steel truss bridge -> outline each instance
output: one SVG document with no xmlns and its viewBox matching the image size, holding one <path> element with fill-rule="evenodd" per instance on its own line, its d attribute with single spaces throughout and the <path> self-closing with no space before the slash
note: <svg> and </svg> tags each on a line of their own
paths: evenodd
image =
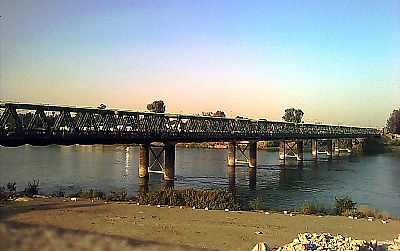
<svg viewBox="0 0 400 251">
<path fill-rule="evenodd" d="M 127 110 L 105 109 L 86 107 L 65 106 L 8 102 L 1 102 L 0 107 L 0 145 L 7 146 L 17 146 L 25 144 L 38 145 L 44 145 L 57 144 L 61 145 L 82 144 L 130 144 L 134 143 L 143 144 L 154 142 L 197 142 L 269 140 L 284 139 L 318 139 L 359 138 L 380 137 L 378 129 L 356 127 L 313 124 L 277 122 L 264 120 L 255 120 L 244 118 L 225 118 L 163 113 L 143 112 Z"/>
</svg>

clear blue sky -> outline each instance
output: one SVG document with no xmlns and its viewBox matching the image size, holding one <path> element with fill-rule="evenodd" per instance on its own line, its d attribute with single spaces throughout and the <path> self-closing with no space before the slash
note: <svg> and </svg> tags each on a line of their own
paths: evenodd
<svg viewBox="0 0 400 251">
<path fill-rule="evenodd" d="M 300 108 L 305 112 L 304 121 L 312 123 L 316 120 L 324 123 L 369 126 L 384 126 L 391 111 L 400 107 L 400 1 L 377 0 L 373 1 L 145 1 L 26 0 L 0 0 L 1 60 L 1 76 L 0 99 L 24 102 L 38 102 L 96 106 L 102 102 L 111 107 L 145 110 L 148 103 L 160 99 L 165 100 L 168 112 L 198 113 L 205 111 L 223 110 L 229 115 L 280 120 L 286 108 Z"/>
</svg>

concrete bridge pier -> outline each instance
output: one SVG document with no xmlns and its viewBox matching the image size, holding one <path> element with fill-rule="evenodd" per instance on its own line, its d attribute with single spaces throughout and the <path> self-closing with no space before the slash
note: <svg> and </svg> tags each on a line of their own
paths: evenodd
<svg viewBox="0 0 400 251">
<path fill-rule="evenodd" d="M 149 165 L 149 144 L 140 144 L 139 153 L 139 178 L 146 178 L 146 180 L 149 176 L 149 171 L 148 173 Z"/>
<path fill-rule="evenodd" d="M 299 161 L 303 161 L 303 141 L 301 140 L 285 140 L 285 139 L 280 141 L 279 152 L 279 158 L 280 160 L 284 160 L 288 158 L 295 158 Z"/>
<path fill-rule="evenodd" d="M 311 144 L 312 151 L 312 155 L 313 159 L 317 159 L 318 157 L 318 139 L 312 139 Z"/>
<path fill-rule="evenodd" d="M 148 179 L 147 177 L 145 178 L 139 178 L 138 186 L 139 190 L 138 188 L 139 195 L 141 193 L 147 193 L 149 190 L 148 183 Z"/>
<path fill-rule="evenodd" d="M 228 147 L 228 166 L 233 167 L 235 166 L 236 158 L 236 142 L 229 142 Z"/>
<path fill-rule="evenodd" d="M 352 145 L 352 149 L 354 152 L 358 152 L 362 151 L 363 145 L 363 143 L 364 139 L 354 138 L 353 138 L 351 143 Z"/>
<path fill-rule="evenodd" d="M 326 155 L 328 159 L 332 157 L 333 148 L 332 147 L 332 140 L 330 139 L 312 139 L 311 145 L 312 149 L 312 155 L 313 159 L 317 159 L 319 154 L 326 154 Z"/>
<path fill-rule="evenodd" d="M 256 168 L 257 164 L 257 141 L 251 141 L 249 144 L 249 167 L 252 168 Z"/>
<path fill-rule="evenodd" d="M 175 179 L 174 175 L 175 173 L 175 147 L 176 143 L 167 142 L 166 144 L 165 142 L 165 158 L 164 175 L 164 180 L 167 181 L 174 181 Z"/>
</svg>

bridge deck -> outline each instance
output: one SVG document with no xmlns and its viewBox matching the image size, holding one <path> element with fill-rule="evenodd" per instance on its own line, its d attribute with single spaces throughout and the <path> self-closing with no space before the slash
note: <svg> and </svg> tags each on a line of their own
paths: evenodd
<svg viewBox="0 0 400 251">
<path fill-rule="evenodd" d="M 300 124 L 241 118 L 232 118 L 210 117 L 179 114 L 158 113 L 111 109 L 102 109 L 86 107 L 62 106 L 39 104 L 25 104 L 9 102 L 10 103 L 0 103 L 0 145 L 11 146 L 26 144 L 40 145 L 57 144 L 114 144 L 156 142 L 200 142 L 246 140 L 300 139 L 327 138 L 363 138 L 380 136 L 379 131 L 373 128 L 309 124 L 300 123 Z"/>
</svg>

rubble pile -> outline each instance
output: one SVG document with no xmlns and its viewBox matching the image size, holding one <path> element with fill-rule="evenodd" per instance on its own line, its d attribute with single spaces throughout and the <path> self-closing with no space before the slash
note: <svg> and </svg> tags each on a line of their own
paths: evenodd
<svg viewBox="0 0 400 251">
<path fill-rule="evenodd" d="M 396 238 L 394 241 L 386 242 L 378 242 L 375 240 L 369 241 L 353 239 L 350 237 L 345 237 L 341 235 L 334 236 L 328 233 L 319 234 L 303 233 L 298 234 L 298 238 L 293 240 L 293 242 L 287 244 L 277 249 L 277 251 L 292 251 L 315 250 L 331 250 L 346 251 L 350 250 L 369 251 L 384 251 L 399 250 L 400 246 Z"/>
</svg>

